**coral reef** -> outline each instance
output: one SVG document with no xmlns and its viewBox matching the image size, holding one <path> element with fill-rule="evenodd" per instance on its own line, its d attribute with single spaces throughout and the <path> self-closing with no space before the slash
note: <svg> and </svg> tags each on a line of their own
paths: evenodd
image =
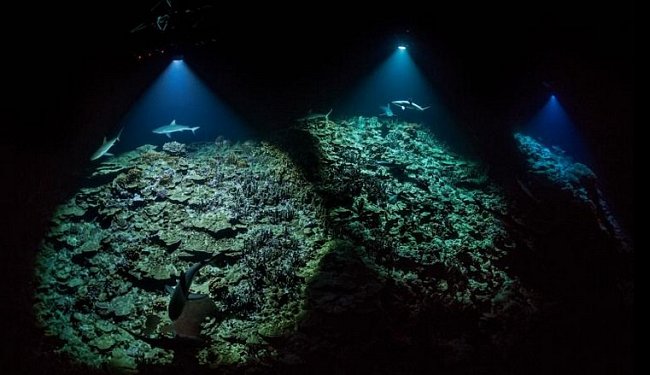
<svg viewBox="0 0 650 375">
<path fill-rule="evenodd" d="M 407 352 L 417 353 L 431 362 L 431 368 L 453 368 L 462 366 L 478 353 L 486 357 L 501 358 L 522 339 L 526 320 L 533 320 L 539 304 L 537 295 L 522 284 L 517 276 L 508 270 L 507 255 L 520 250 L 518 243 L 510 235 L 501 217 L 508 214 L 508 202 L 498 187 L 489 181 L 481 165 L 456 155 L 420 125 L 359 117 L 338 123 L 312 122 L 290 134 L 283 135 L 281 142 L 292 145 L 301 144 L 310 147 L 292 151 L 296 160 L 319 160 L 303 164 L 304 173 L 308 176 L 328 209 L 327 224 L 338 237 L 347 241 L 332 246 L 308 290 L 308 315 L 291 338 L 289 347 L 310 347 L 305 363 L 334 371 L 333 362 L 375 373 L 411 373 L 421 369 L 402 367 L 412 360 L 395 354 Z M 338 328 L 343 320 L 345 327 L 356 327 L 347 332 Z M 521 326 L 522 331 L 513 332 L 512 326 Z M 283 353 L 295 361 L 295 353 Z M 384 353 L 369 357 L 362 353 Z M 427 352 L 439 353 L 432 358 Z M 304 139 L 296 144 L 294 138 Z"/>
<path fill-rule="evenodd" d="M 630 243 L 608 206 L 603 194 L 598 185 L 598 181 L 594 172 L 584 164 L 576 162 L 559 148 L 551 149 L 531 137 L 518 133 L 514 135 L 521 153 L 525 156 L 529 168 L 526 176 L 527 182 L 519 181 L 520 185 L 533 201 L 538 201 L 543 198 L 550 203 L 557 205 L 552 208 L 559 212 L 568 204 L 574 209 L 565 211 L 571 213 L 576 212 L 576 220 L 593 220 L 597 223 L 587 223 L 588 226 L 601 229 L 603 236 L 612 240 L 620 247 L 619 251 L 630 252 Z"/>
<path fill-rule="evenodd" d="M 540 321 L 552 321 L 555 307 L 585 289 L 595 293 L 596 275 L 605 279 L 607 293 L 630 295 L 629 249 L 597 186 L 597 178 L 589 169 L 527 137 L 516 135 L 522 155 L 527 159 L 528 172 L 517 180 L 518 194 L 510 194 L 489 179 L 482 165 L 453 153 L 428 130 L 417 124 L 361 117 L 344 120 L 314 119 L 282 132 L 267 141 L 235 143 L 221 138 L 210 144 L 165 143 L 162 153 L 147 145 L 104 162 L 88 177 L 86 185 L 57 211 L 39 256 L 36 313 L 46 333 L 57 338 L 59 353 L 83 365 L 125 372 L 179 365 L 218 369 L 223 373 L 405 373 L 517 371 L 520 359 L 541 352 L 530 344 L 531 335 L 554 341 L 540 333 Z M 216 260 L 205 267 L 195 279 L 192 291 L 210 296 L 210 304 L 188 306 L 184 313 L 201 321 L 169 322 L 164 286 L 174 284 L 177 276 L 194 262 L 217 255 Z M 174 332 L 200 333 L 197 337 L 170 339 Z M 603 264 L 614 261 L 620 266 L 609 272 Z M 556 260 L 571 252 L 571 261 Z"/>
<path fill-rule="evenodd" d="M 164 144 L 162 148 L 164 152 L 165 152 L 171 155 L 178 156 L 185 155 L 187 151 L 185 145 L 181 143 L 174 141 L 170 142 L 168 142 Z"/>
<path fill-rule="evenodd" d="M 226 360 L 234 363 L 269 355 L 270 350 L 257 345 L 244 346 L 232 337 L 245 337 L 250 341 L 261 341 L 257 332 L 260 326 L 285 327 L 298 315 L 305 282 L 300 270 L 319 258 L 319 245 L 324 237 L 319 201 L 283 154 L 269 144 L 244 143 L 218 149 L 208 144 L 189 146 L 170 141 L 163 147 L 165 154 L 147 146 L 114 158 L 100 166 L 83 188 L 57 211 L 48 237 L 44 240 L 37 273 L 41 283 L 36 310 L 47 334 L 57 337 L 65 343 L 60 350 L 78 361 L 94 366 L 134 367 L 138 364 L 164 364 L 172 361 L 170 352 L 142 341 L 138 336 L 154 339 L 172 336 L 167 310 L 168 297 L 164 285 L 174 285 L 176 277 L 194 261 L 218 254 L 218 263 L 204 268 L 192 288 L 209 295 L 215 300 L 216 312 L 201 333 L 211 343 L 197 356 L 213 364 L 220 363 L 217 353 L 235 353 Z"/>
</svg>

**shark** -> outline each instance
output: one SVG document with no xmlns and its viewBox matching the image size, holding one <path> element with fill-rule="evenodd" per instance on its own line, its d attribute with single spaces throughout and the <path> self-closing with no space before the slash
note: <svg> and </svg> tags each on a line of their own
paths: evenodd
<svg viewBox="0 0 650 375">
<path fill-rule="evenodd" d="M 110 156 L 114 155 L 108 152 L 120 138 L 120 136 L 123 130 L 123 127 L 114 139 L 107 140 L 105 136 L 103 142 L 103 143 L 97 151 L 91 156 L 90 160 L 95 160 L 105 155 Z"/>
<path fill-rule="evenodd" d="M 214 260 L 218 256 L 216 255 L 209 258 L 193 264 L 187 271 L 181 273 L 178 281 L 175 287 L 166 286 L 167 291 L 170 293 L 170 301 L 168 307 L 168 315 L 173 322 L 179 318 L 185 306 L 188 301 L 204 299 L 209 296 L 206 295 L 190 293 L 189 290 L 194 278 L 200 269 Z"/>
<path fill-rule="evenodd" d="M 185 125 L 181 125 L 176 123 L 175 118 L 170 124 L 159 127 L 153 130 L 152 132 L 158 134 L 164 134 L 171 139 L 171 133 L 186 131 L 192 131 L 193 135 L 199 127 L 190 127 Z"/>
<path fill-rule="evenodd" d="M 398 100 L 390 102 L 394 105 L 401 108 L 402 110 L 409 109 L 423 111 L 430 107 L 431 106 L 422 107 L 411 100 Z"/>
<path fill-rule="evenodd" d="M 380 108 L 382 111 L 381 116 L 393 117 L 394 115 L 390 106 L 390 103 L 388 103 L 387 106 L 380 106 Z"/>
<path fill-rule="evenodd" d="M 325 119 L 326 122 L 329 122 L 329 115 L 332 113 L 333 109 L 329 109 L 331 110 L 326 114 L 311 113 L 304 117 L 297 119 L 298 122 L 304 122 L 313 121 L 321 119 Z"/>
</svg>

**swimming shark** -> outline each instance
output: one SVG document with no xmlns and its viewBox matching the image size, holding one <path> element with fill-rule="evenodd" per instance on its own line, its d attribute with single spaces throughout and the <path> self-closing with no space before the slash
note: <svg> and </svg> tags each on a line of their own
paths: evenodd
<svg viewBox="0 0 650 375">
<path fill-rule="evenodd" d="M 329 109 L 331 110 L 326 114 L 321 114 L 315 113 L 311 114 L 311 113 L 304 117 L 298 119 L 295 121 L 302 122 L 312 121 L 316 120 L 324 118 L 326 122 L 329 122 L 329 115 L 332 113 L 333 109 Z"/>
<path fill-rule="evenodd" d="M 193 135 L 199 127 L 188 127 L 190 126 L 176 124 L 175 119 L 169 124 L 159 127 L 153 130 L 152 132 L 158 134 L 164 134 L 171 139 L 171 133 L 186 131 L 192 131 Z"/>
<path fill-rule="evenodd" d="M 116 137 L 107 141 L 106 137 L 104 137 L 103 143 L 97 151 L 91 156 L 90 160 L 95 160 L 105 155 L 110 156 L 114 155 L 108 152 L 111 147 L 118 141 L 121 134 L 123 130 L 123 128 L 122 128 Z"/>
<path fill-rule="evenodd" d="M 388 103 L 387 106 L 380 106 L 380 108 L 382 111 L 383 112 L 379 115 L 390 117 L 393 117 L 394 115 L 390 106 L 390 103 Z"/>
<path fill-rule="evenodd" d="M 200 269 L 214 260 L 218 256 L 216 255 L 194 264 L 185 272 L 181 272 L 179 279 L 175 287 L 166 286 L 166 290 L 170 293 L 171 297 L 168 307 L 168 314 L 171 320 L 174 321 L 179 318 L 185 306 L 188 301 L 203 299 L 209 297 L 205 295 L 190 293 L 189 290 L 194 278 Z"/>
<path fill-rule="evenodd" d="M 430 107 L 431 106 L 422 107 L 419 105 L 410 100 L 395 100 L 397 101 L 392 101 L 391 103 L 399 107 L 403 110 L 407 109 L 412 109 L 416 110 L 423 111 Z"/>
</svg>

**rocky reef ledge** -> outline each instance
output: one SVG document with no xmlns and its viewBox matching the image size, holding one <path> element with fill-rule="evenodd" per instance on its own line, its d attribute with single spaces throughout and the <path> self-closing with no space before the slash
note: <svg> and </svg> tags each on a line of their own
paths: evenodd
<svg viewBox="0 0 650 375">
<path fill-rule="evenodd" d="M 224 373 L 361 373 L 384 374 L 443 373 L 544 373 L 561 366 L 595 372 L 626 366 L 628 349 L 611 343 L 631 345 L 632 251 L 599 191 L 596 177 L 588 168 L 524 135 L 515 136 L 528 169 L 516 180 L 515 189 L 504 189 L 489 178 L 483 165 L 453 153 L 428 130 L 417 124 L 356 117 L 341 121 L 317 120 L 285 131 L 268 140 L 233 143 L 223 139 L 203 144 L 167 143 L 160 149 L 146 145 L 101 163 L 72 198 L 60 206 L 42 243 L 37 272 L 36 315 L 60 362 L 72 363 L 84 372 L 153 373 L 219 372 Z M 215 260 L 201 270 L 191 290 L 209 296 L 209 300 L 187 306 L 181 320 L 172 323 L 166 313 L 169 296 L 163 289 L 194 263 L 216 255 Z"/>
</svg>

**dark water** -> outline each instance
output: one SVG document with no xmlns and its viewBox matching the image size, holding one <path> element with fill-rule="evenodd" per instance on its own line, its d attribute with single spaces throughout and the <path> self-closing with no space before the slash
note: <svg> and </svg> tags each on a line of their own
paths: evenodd
<svg viewBox="0 0 650 375">
<path fill-rule="evenodd" d="M 324 372 L 390 373 L 547 372 L 562 368 L 592 372 L 631 371 L 631 263 L 626 242 L 602 205 L 599 187 L 616 186 L 614 201 L 632 203 L 629 139 L 629 96 L 617 95 L 610 118 L 602 117 L 602 100 L 576 100 L 591 95 L 612 98 L 614 83 L 594 92 L 593 79 L 621 67 L 598 65 L 626 51 L 618 35 L 570 34 L 574 24 L 549 33 L 547 26 L 517 36 L 510 29 L 486 29 L 474 38 L 452 37 L 455 21 L 434 26 L 422 15 L 423 37 L 401 54 L 385 37 L 387 29 L 401 30 L 400 22 L 375 20 L 367 24 L 347 16 L 337 30 L 330 22 L 300 21 L 308 32 L 332 26 L 331 32 L 287 51 L 298 29 L 267 24 L 268 35 L 220 39 L 216 47 L 189 50 L 184 63 L 169 63 L 169 54 L 135 61 L 132 44 L 95 42 L 89 49 L 69 44 L 70 62 L 57 59 L 46 69 L 39 62 L 15 92 L 30 103 L 14 110 L 24 119 L 24 135 L 7 144 L 16 197 L 5 212 L 16 213 L 6 226 L 11 249 L 28 249 L 3 253 L 3 272 L 10 281 L 6 295 L 36 296 L 36 307 L 29 298 L 17 300 L 6 307 L 14 363 L 19 369 L 89 373 L 88 364 L 126 368 L 143 364 L 149 371 L 179 373 L 181 369 L 205 370 L 206 363 L 236 374 L 242 363 L 253 372 L 271 368 L 298 373 L 320 368 Z M 171 352 L 147 347 L 146 340 L 172 337 L 163 284 L 173 284 L 179 273 L 206 254 L 191 251 L 219 252 L 220 260 L 204 270 L 194 286 L 209 294 L 214 305 L 193 307 L 212 317 L 205 329 L 209 347 Z M 559 76 L 575 85 L 558 96 L 580 133 L 546 126 L 559 118 L 535 117 L 535 111 L 508 112 L 537 93 L 535 76 Z M 519 154 L 510 129 L 529 122 L 538 127 L 536 135 L 552 158 Z M 172 135 L 186 150 L 161 149 L 171 139 L 150 131 L 172 121 L 201 129 Z M 121 139 L 111 150 L 118 157 L 87 161 L 105 134 L 109 138 L 124 127 Z M 429 108 L 424 111 L 393 109 L 396 119 L 375 118 L 391 100 L 409 100 Z M 283 133 L 277 131 L 297 125 L 295 119 L 333 109 L 330 121 L 319 120 Z M 490 178 L 493 169 L 523 167 L 509 183 Z M 272 151 L 244 140 L 271 133 Z M 591 167 L 600 178 L 558 156 L 564 152 Z M 535 68 L 545 58 L 564 69 Z M 193 334 L 200 330 L 191 318 L 184 330 Z M 608 129 L 620 119 L 622 128 L 608 136 Z M 603 51 L 601 42 L 623 47 Z M 135 148 L 148 144 L 158 146 L 157 151 Z M 113 27 L 129 24 L 135 19 L 115 21 Z M 34 94 L 47 104 L 34 106 Z M 557 172 L 560 163 L 571 173 Z M 53 353 L 68 344 L 62 355 Z"/>
</svg>

